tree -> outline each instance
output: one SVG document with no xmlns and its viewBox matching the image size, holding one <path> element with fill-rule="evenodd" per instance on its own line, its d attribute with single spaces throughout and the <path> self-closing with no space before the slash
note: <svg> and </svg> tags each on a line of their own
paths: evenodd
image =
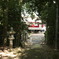
<svg viewBox="0 0 59 59">
<path fill-rule="evenodd" d="M 1 0 L 0 3 L 0 21 L 4 29 L 3 30 L 3 39 L 6 38 L 4 41 L 7 41 L 7 31 L 9 31 L 11 26 L 12 27 L 13 27 L 16 32 L 16 39 L 14 40 L 14 44 L 15 42 L 18 47 L 19 45 L 19 44 L 21 37 L 21 32 L 25 30 L 23 26 L 23 28 L 21 27 L 24 25 L 26 29 L 26 24 L 25 24 L 20 20 L 22 20 L 21 17 L 21 10 L 22 4 L 22 0 Z M 22 29 L 23 29 L 23 30 L 22 31 Z M 17 45 L 17 43 L 18 43 L 18 44 Z M 5 45 L 5 44 L 4 43 L 4 45 Z"/>
<path fill-rule="evenodd" d="M 50 46 L 54 47 L 55 45 L 55 32 L 56 28 L 55 28 L 56 14 L 56 6 L 53 2 L 53 0 L 29 0 L 31 1 L 27 0 L 25 1 L 30 4 L 28 8 L 29 11 L 36 11 L 40 14 L 37 16 L 41 16 L 42 21 L 46 23 L 47 25 L 47 44 Z M 59 42 L 58 40 L 59 40 L 59 39 L 56 41 L 58 41 Z M 57 2 L 58 2 L 58 1 L 57 0 Z M 28 5 L 27 4 L 27 6 L 28 6 Z M 32 8 L 31 9 L 31 7 L 32 7 Z M 30 8 L 30 9 L 29 10 L 29 8 Z M 52 34 L 52 35 L 51 36 L 51 34 Z"/>
</svg>

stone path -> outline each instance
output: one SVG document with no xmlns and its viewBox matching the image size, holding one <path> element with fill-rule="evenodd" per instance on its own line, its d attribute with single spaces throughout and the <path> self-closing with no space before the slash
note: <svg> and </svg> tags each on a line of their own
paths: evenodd
<svg viewBox="0 0 59 59">
<path fill-rule="evenodd" d="M 34 48 L 25 50 L 21 57 L 21 59 L 59 59 L 59 51 L 55 51 L 55 50 L 50 48 L 46 45 L 42 45 L 42 46 L 39 47 L 41 48 L 36 48 L 38 47 Z"/>
</svg>

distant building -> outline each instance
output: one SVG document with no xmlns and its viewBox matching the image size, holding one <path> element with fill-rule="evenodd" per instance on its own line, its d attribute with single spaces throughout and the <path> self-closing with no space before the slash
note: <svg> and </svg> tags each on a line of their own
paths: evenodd
<svg viewBox="0 0 59 59">
<path fill-rule="evenodd" d="M 31 31 L 46 31 L 46 24 L 42 24 L 42 20 L 40 20 L 40 19 L 37 15 L 33 14 L 36 16 L 32 19 L 30 15 L 24 15 L 26 16 L 22 15 L 24 21 L 24 23 L 25 21 L 28 26 L 28 30 Z"/>
<path fill-rule="evenodd" d="M 35 30 L 42 31 L 46 31 L 46 24 L 42 24 L 41 19 L 40 21 L 34 22 L 28 22 L 29 24 L 28 29 L 31 30 Z"/>
</svg>

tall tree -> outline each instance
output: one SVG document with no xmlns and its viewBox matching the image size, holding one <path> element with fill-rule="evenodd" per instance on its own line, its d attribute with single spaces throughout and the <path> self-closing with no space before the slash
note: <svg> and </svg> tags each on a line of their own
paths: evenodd
<svg viewBox="0 0 59 59">
<path fill-rule="evenodd" d="M 22 30 L 23 29 L 24 30 L 25 30 L 24 27 L 22 28 L 23 24 L 26 28 L 26 24 L 25 24 L 20 20 L 22 20 L 21 17 L 21 12 L 22 2 L 24 1 L 20 0 L 1 0 L 0 3 L 0 21 L 3 26 L 4 30 L 3 28 L 3 40 L 5 38 L 4 42 L 6 42 L 7 38 L 7 31 L 9 31 L 11 26 L 12 27 L 13 27 L 16 32 L 16 39 L 14 40 L 14 44 L 15 42 L 19 47 L 20 38 Z M 17 44 L 17 42 L 18 42 L 18 43 Z"/>
<path fill-rule="evenodd" d="M 33 11 L 37 10 L 38 13 L 39 13 L 39 16 L 41 16 L 42 19 L 43 20 L 43 22 L 46 22 L 47 25 L 47 43 L 49 46 L 53 46 L 54 47 L 55 46 L 55 30 L 56 30 L 56 27 L 55 26 L 56 26 L 56 23 L 55 23 L 56 22 L 56 4 L 58 4 L 58 0 L 55 0 L 57 3 L 55 4 L 53 3 L 53 0 L 31 0 L 29 1 L 29 0 L 26 0 L 27 3 L 30 3 L 30 5 L 29 8 L 31 8 L 31 10 L 29 9 L 30 11 L 32 10 Z M 59 39 L 57 40 L 59 42 L 58 40 L 59 40 Z M 27 5 L 28 6 L 28 5 Z M 32 7 L 32 8 L 31 8 Z M 53 23 L 52 22 L 53 22 Z M 52 34 L 52 35 L 51 35 Z M 59 44 L 58 45 L 59 45 Z"/>
</svg>

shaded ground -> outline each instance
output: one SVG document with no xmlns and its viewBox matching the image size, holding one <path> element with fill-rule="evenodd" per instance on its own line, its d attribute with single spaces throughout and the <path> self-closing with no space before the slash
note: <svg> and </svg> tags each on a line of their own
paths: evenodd
<svg viewBox="0 0 59 59">
<path fill-rule="evenodd" d="M 51 49 L 51 48 L 44 44 L 45 42 L 44 42 L 44 39 L 42 39 L 43 37 L 42 34 L 38 34 L 39 36 L 37 36 L 34 34 L 34 36 L 32 38 L 34 38 L 32 42 L 32 44 L 25 47 L 25 48 L 20 48 L 19 46 L 18 48 L 15 48 L 11 50 L 9 49 L 9 50 L 0 51 L 0 59 L 59 59 L 59 51 L 56 51 L 57 50 Z M 39 43 L 37 43 L 39 41 Z M 34 39 L 37 39 L 37 40 Z M 37 40 L 39 40 L 37 41 Z M 36 37 L 36 38 L 35 38 Z M 28 46 L 29 46 L 29 47 Z"/>
<path fill-rule="evenodd" d="M 28 49 L 24 51 L 21 57 L 21 59 L 59 59 L 59 51 L 54 51 L 56 50 L 51 49 L 45 45 L 43 45 L 39 48 Z"/>
<path fill-rule="evenodd" d="M 31 34 L 30 38 L 31 42 L 29 43 L 33 43 L 32 44 L 29 49 L 26 49 L 22 54 L 21 59 L 59 59 L 59 51 L 57 51 L 53 49 L 52 49 L 46 45 L 44 43 L 44 34 L 42 33 L 38 33 L 40 34 Z M 32 40 L 31 41 L 31 39 L 32 39 Z"/>
</svg>

